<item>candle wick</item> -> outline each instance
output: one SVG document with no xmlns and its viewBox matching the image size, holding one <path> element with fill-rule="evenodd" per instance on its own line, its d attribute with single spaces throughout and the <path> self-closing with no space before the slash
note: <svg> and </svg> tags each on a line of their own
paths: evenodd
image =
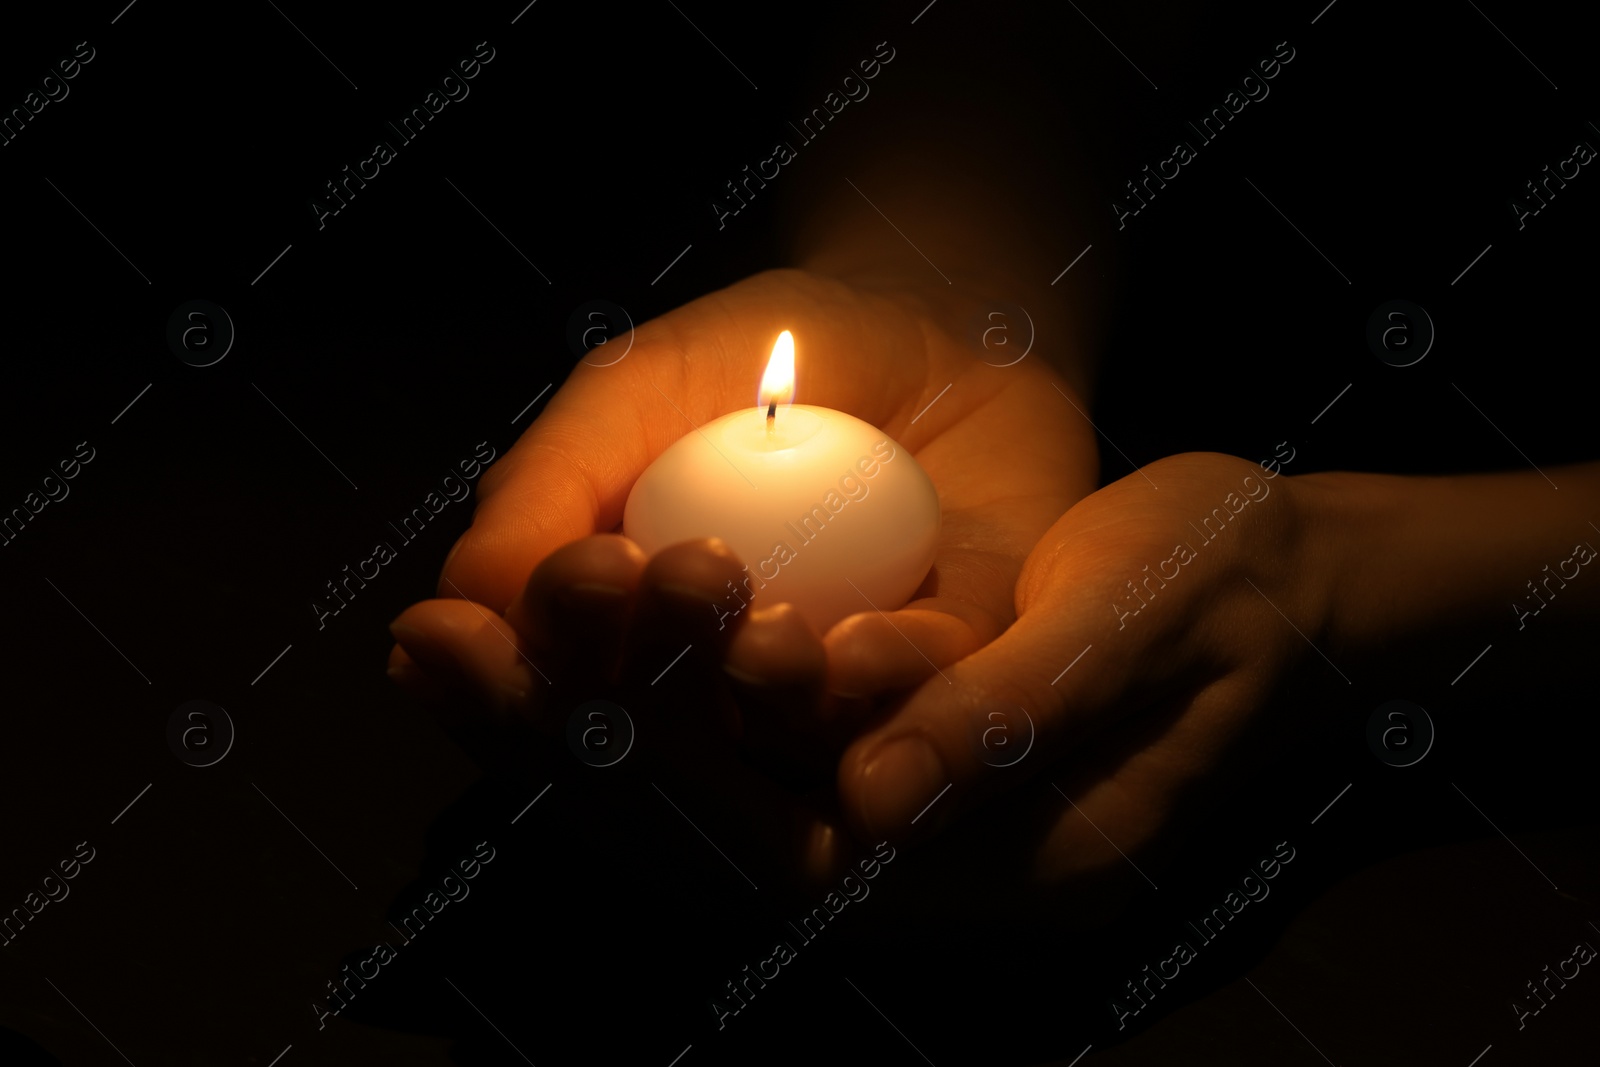
<svg viewBox="0 0 1600 1067">
<path fill-rule="evenodd" d="M 766 419 L 766 428 L 769 435 L 774 432 L 774 424 L 776 404 L 775 400 L 769 403 Z"/>
</svg>

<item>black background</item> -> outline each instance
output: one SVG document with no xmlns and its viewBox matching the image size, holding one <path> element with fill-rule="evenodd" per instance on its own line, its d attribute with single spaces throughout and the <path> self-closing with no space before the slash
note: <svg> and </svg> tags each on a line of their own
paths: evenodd
<svg viewBox="0 0 1600 1067">
<path fill-rule="evenodd" d="M 309 603 L 482 440 L 503 453 L 572 367 L 568 319 L 584 301 L 610 299 L 639 321 L 782 260 L 776 193 L 718 229 L 710 198 L 882 39 L 898 51 L 873 88 L 888 97 L 906 68 L 979 92 L 996 66 L 1015 72 L 1007 99 L 1046 145 L 1072 114 L 1125 169 L 1089 202 L 1028 204 L 1062 267 L 1092 244 L 1059 288 L 1124 262 L 1096 404 L 1107 480 L 1172 451 L 1215 450 L 1261 459 L 1287 439 L 1305 470 L 1457 471 L 1550 466 L 1594 457 L 1591 245 L 1599 196 L 1587 168 L 1519 232 L 1510 199 L 1596 131 L 1590 43 L 1564 9 L 1460 3 L 1407 11 L 1361 0 L 1208 11 L 1181 29 L 1131 7 L 898 3 L 861 11 L 802 5 L 505 3 L 340 11 L 145 1 L 55 11 L 0 38 L 0 105 L 9 111 L 84 39 L 96 56 L 0 155 L 6 343 L 0 381 L 0 508 L 10 511 L 85 440 L 95 459 L 0 554 L 6 597 L 4 910 L 85 839 L 97 857 L 0 955 L 4 1062 L 213 1064 L 419 1063 L 589 1063 L 822 1062 L 1030 1062 L 1137 1063 L 1466 1063 L 1545 1062 L 1589 1048 L 1596 1000 L 1587 972 L 1520 1033 L 1508 1002 L 1597 922 L 1590 664 L 1528 678 L 1515 706 L 1475 700 L 1472 683 L 1520 670 L 1512 618 L 1460 685 L 1354 699 L 1346 734 L 1240 785 L 1190 858 L 1112 930 L 1080 942 L 1048 943 L 994 915 L 995 944 L 973 955 L 872 939 L 868 906 L 719 1033 L 705 1000 L 767 947 L 782 921 L 664 804 L 613 827 L 583 814 L 606 773 L 576 765 L 542 797 L 489 783 L 383 675 L 390 617 L 427 595 L 470 509 L 455 503 L 321 631 Z M 1159 1025 L 1120 1046 L 1107 1001 L 1276 841 L 1299 850 L 1266 902 L 1174 986 Z M 319 1031 L 310 1005 L 342 967 L 392 935 L 386 923 L 483 839 L 498 851 L 481 876 L 342 1016 Z M 1281 39 L 1297 54 L 1256 104 L 1119 233 L 1108 203 Z M 396 160 L 320 229 L 309 203 L 482 40 L 496 57 Z M 1440 735 L 1425 763 L 1384 767 L 1365 746 L 1366 712 L 1398 695 L 1429 708 Z M 1366 345 L 1367 315 L 1392 298 L 1426 307 L 1439 334 L 1426 360 L 1395 369 Z M 168 316 L 192 298 L 223 305 L 238 332 L 228 357 L 205 369 L 185 365 L 166 344 Z M 191 698 L 222 705 L 238 733 L 227 759 L 197 770 L 168 749 L 167 718 Z M 780 177 L 782 201 L 800 206 L 840 179 L 803 153 Z M 908 865 L 889 868 L 878 906 L 917 889 Z M 970 149 L 1001 162 L 1018 147 L 999 137 Z M 839 121 L 878 122 L 870 99 Z"/>
</svg>

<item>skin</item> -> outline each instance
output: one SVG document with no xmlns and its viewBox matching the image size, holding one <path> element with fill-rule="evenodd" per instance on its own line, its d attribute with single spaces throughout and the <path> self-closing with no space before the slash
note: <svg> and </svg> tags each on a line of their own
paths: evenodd
<svg viewBox="0 0 1600 1067">
<path fill-rule="evenodd" d="M 731 664 L 754 676 L 786 671 L 815 658 L 817 640 L 828 657 L 826 683 L 832 693 L 868 696 L 913 685 L 993 639 L 1013 620 L 1012 588 L 1027 553 L 1067 504 L 1092 489 L 1096 459 L 1090 426 L 1073 411 L 1070 387 L 1040 361 L 994 368 L 906 290 L 846 284 L 798 271 L 777 270 L 707 296 L 639 328 L 626 358 L 612 366 L 581 364 L 535 425 L 481 480 L 475 522 L 447 559 L 439 591 L 505 617 L 532 649 L 555 648 L 562 635 L 538 629 L 547 606 L 527 603 L 528 579 L 559 547 L 618 528 L 631 484 L 656 456 L 685 432 L 730 410 L 749 406 L 773 339 L 783 327 L 802 337 L 798 389 L 810 402 L 846 410 L 880 427 L 911 451 L 938 487 L 943 518 L 938 554 L 932 572 L 910 604 L 886 617 L 870 609 L 845 619 L 824 635 L 791 634 L 780 618 L 759 612 L 735 631 Z M 539 589 L 550 596 L 558 584 L 627 587 L 642 564 L 616 538 L 600 537 L 561 559 L 565 578 Z M 726 586 L 697 583 L 711 564 L 694 560 L 651 576 L 653 583 L 697 590 L 673 624 L 700 629 L 726 597 Z M 407 625 L 445 633 L 440 612 L 482 621 L 473 609 L 436 601 L 431 609 L 405 616 Z M 792 649 L 761 634 L 775 624 L 803 645 Z M 870 326 L 874 358 L 863 360 L 858 339 Z M 1029 441 L 1027 462 L 1016 462 L 1012 439 Z M 910 421 L 949 384 L 948 392 L 914 424 Z M 527 689 L 531 676 L 509 681 Z"/>
<path fill-rule="evenodd" d="M 925 287 L 879 271 L 849 282 L 814 271 L 769 271 L 707 296 L 637 328 L 625 358 L 580 364 L 541 417 L 481 479 L 475 521 L 445 562 L 439 598 L 415 605 L 395 620 L 391 674 L 439 706 L 452 732 L 490 767 L 515 775 L 506 753 L 571 760 L 559 738 L 571 709 L 589 698 L 644 689 L 687 643 L 694 647 L 673 669 L 672 683 L 701 718 L 658 742 L 695 781 L 712 780 L 742 809 L 758 794 L 791 831 L 777 837 L 757 820 L 747 832 L 773 851 L 773 865 L 824 878 L 839 864 L 848 836 L 830 788 L 804 795 L 831 780 L 844 745 L 914 687 L 992 641 L 1016 620 L 1015 586 L 1028 553 L 1066 507 L 1092 489 L 1098 464 L 1085 398 L 1041 359 L 994 367 L 967 333 L 978 298 L 944 290 L 929 300 Z M 788 605 L 753 605 L 720 624 L 729 582 L 741 579 L 743 563 L 714 539 L 674 546 L 649 559 L 616 530 L 631 484 L 657 455 L 685 432 L 729 410 L 748 406 L 776 334 L 787 327 L 797 337 L 798 392 L 810 402 L 850 412 L 882 428 L 916 457 L 938 489 L 943 520 L 937 558 L 916 598 L 896 612 L 863 611 L 818 635 Z M 1030 445 L 1020 462 L 1012 442 L 1020 437 Z M 441 699 L 450 690 L 471 694 L 468 702 Z M 766 782 L 751 777 L 750 763 L 766 771 Z M 774 794 L 771 778 L 790 788 Z"/>
<path fill-rule="evenodd" d="M 1158 873 L 1202 823 L 1212 792 L 1350 712 L 1349 678 L 1383 691 L 1409 692 L 1455 674 L 1478 641 L 1538 626 L 1539 640 L 1518 653 L 1525 672 L 1567 671 L 1600 630 L 1600 581 L 1585 581 L 1584 543 L 1600 543 L 1588 517 L 1600 495 L 1600 463 L 1547 470 L 1559 493 L 1536 472 L 1418 479 L 1337 472 L 1294 477 L 1235 457 L 1194 453 L 1163 459 L 1082 499 L 1064 512 L 1029 554 L 1015 585 L 1017 618 L 1002 635 L 934 677 L 864 720 L 837 763 L 837 810 L 811 797 L 813 815 L 796 816 L 794 794 L 753 791 L 785 827 L 774 860 L 819 883 L 837 874 L 845 831 L 863 841 L 940 842 L 913 853 L 919 894 L 891 920 L 910 924 L 938 920 L 953 937 L 1000 905 L 1044 929 L 1095 925 L 1113 916 L 1144 868 Z M 1023 708 L 1036 731 L 1029 754 L 1008 766 L 978 740 L 998 708 L 1021 738 Z M 1520 614 L 1537 603 L 1525 586 L 1545 565 L 1576 572 L 1535 617 Z M 1228 522 L 1208 541 L 1190 524 L 1223 508 Z M 1151 580 L 1143 608 L 1125 583 L 1148 577 L 1147 565 L 1170 580 Z M 640 596 L 646 595 L 648 565 L 637 559 L 618 568 L 640 576 Z M 674 567 L 706 557 L 700 546 L 684 546 Z M 742 827 L 752 848 L 762 839 L 758 820 Z M 1492 698 L 1497 676 L 1487 671 L 1478 681 Z M 613 560 L 628 555 L 626 542 L 614 539 Z M 906 743 L 926 747 L 927 755 L 902 755 Z M 1193 546 L 1181 564 L 1174 542 Z"/>
<path fill-rule="evenodd" d="M 581 364 L 516 447 L 482 478 L 474 524 L 447 559 L 437 598 L 398 617 L 390 673 L 438 707 L 450 730 L 488 766 L 514 777 L 545 761 L 572 766 L 561 735 L 570 708 L 605 692 L 632 709 L 672 703 L 687 714 L 641 723 L 641 741 L 680 772 L 669 788 L 726 848 L 805 887 L 826 884 L 871 841 L 938 844 L 905 850 L 920 893 L 880 921 L 981 929 L 996 904 L 1046 929 L 1102 922 L 1141 880 L 1124 854 L 1153 874 L 1178 853 L 1220 787 L 1351 714 L 1349 677 L 1364 691 L 1413 692 L 1454 676 L 1476 648 L 1519 622 L 1507 605 L 1544 566 L 1570 557 L 1600 496 L 1596 465 L 1535 473 L 1431 478 L 1335 473 L 1295 476 L 1215 453 L 1174 455 L 1096 491 L 1090 354 L 1098 349 L 1098 310 L 1121 267 L 1105 247 L 1058 288 L 1047 283 L 1077 251 L 1043 247 L 1040 221 L 1016 205 L 1069 205 L 1048 229 L 1074 233 L 1070 204 L 1104 205 L 1092 190 L 1116 186 L 1127 168 L 1089 148 L 1009 168 L 998 196 L 972 145 L 1041 143 L 1021 121 L 1011 53 L 959 84 L 936 62 L 895 61 L 896 92 L 874 93 L 872 123 L 841 124 L 807 154 L 817 173 L 851 177 L 806 188 L 807 217 L 778 221 L 797 269 L 760 274 L 638 327 L 626 358 L 608 367 Z M 718 631 L 714 610 L 743 564 L 714 541 L 675 546 L 650 559 L 615 532 L 629 487 L 654 457 L 694 426 L 749 404 L 779 330 L 795 332 L 800 397 L 877 424 L 915 455 L 937 487 L 945 520 L 937 563 L 917 600 L 888 618 L 866 612 L 816 635 L 787 607 L 754 603 Z M 1596 632 L 1600 581 L 1578 577 L 1528 626 L 1524 670 L 1568 673 Z M 1013 365 L 974 347 L 972 326 L 996 300 L 1028 308 L 1040 338 L 1035 353 Z M 1204 546 L 1191 523 L 1246 496 L 1268 487 Z M 1136 617 L 1128 585 L 1164 564 L 1167 578 Z M 1031 720 L 1034 745 L 1019 762 L 979 739 L 1021 741 Z M 650 682 L 690 642 L 691 651 L 656 688 Z M 1191 562 L 1170 564 L 1177 541 L 1197 547 Z M 1151 45 L 1182 43 L 1181 23 L 1157 18 L 1174 29 Z M 908 158 L 919 164 L 915 182 L 894 171 Z M 1063 141 L 1082 123 L 1053 122 Z"/>
<path fill-rule="evenodd" d="M 800 888 L 832 879 L 857 851 L 835 782 L 841 752 L 925 680 L 999 636 L 1016 619 L 1015 585 L 1028 554 L 1065 509 L 1095 488 L 1099 463 L 1089 409 L 1105 293 L 1120 266 L 1110 255 L 1073 287 L 1049 285 L 1064 265 L 1059 247 L 1039 241 L 1040 215 L 1025 204 L 1082 202 L 1095 154 L 1039 145 L 1005 87 L 1017 72 L 1001 55 L 967 85 L 952 85 L 935 58 L 895 69 L 900 91 L 873 96 L 873 123 L 842 123 L 806 151 L 823 184 L 777 186 L 781 270 L 756 275 L 637 327 L 620 362 L 606 348 L 578 366 L 516 446 L 480 479 L 474 524 L 447 559 L 436 599 L 414 606 L 395 620 L 391 674 L 426 698 L 480 762 L 505 776 L 527 776 L 533 766 L 575 766 L 560 734 L 570 709 L 607 691 L 627 708 L 661 706 L 664 687 L 678 687 L 686 714 L 657 730 L 643 722 L 640 743 L 680 772 L 672 796 L 707 790 L 696 817 L 732 822 L 705 830 Z M 718 630 L 715 611 L 744 565 L 716 542 L 672 547 L 651 561 L 614 534 L 631 484 L 653 459 L 694 426 L 750 404 L 778 331 L 795 335 L 798 399 L 848 412 L 884 430 L 920 462 L 938 490 L 943 520 L 937 561 L 915 600 L 895 612 L 862 612 L 817 635 L 787 606 L 753 603 Z M 998 136 L 1041 151 L 1005 173 L 1010 196 L 992 196 L 993 176 L 971 149 Z M 996 306 L 1007 308 L 1004 329 L 978 340 Z M 649 684 L 686 644 L 694 647 L 656 687 Z M 917 160 L 917 181 L 903 181 L 904 160 Z M 913 220 L 914 242 L 890 219 Z M 1027 309 L 1032 335 L 1016 319 L 1015 308 Z"/>
<path fill-rule="evenodd" d="M 741 710 L 714 713 L 751 754 L 785 776 L 831 780 L 842 747 L 911 688 L 995 638 L 1016 618 L 1015 584 L 1027 555 L 1065 508 L 1095 489 L 1098 467 L 1095 433 L 1087 418 L 1104 295 L 1096 274 L 1071 289 L 1048 284 L 1060 272 L 1059 251 L 1038 242 L 1039 215 L 1022 204 L 1079 200 L 1094 155 L 1059 149 L 1006 172 L 1009 196 L 999 197 L 970 147 L 998 136 L 1031 146 L 1026 119 L 1010 105 L 1013 65 L 998 57 L 963 86 L 952 85 L 935 59 L 894 67 L 899 92 L 873 95 L 874 122 L 843 124 L 806 150 L 818 173 L 851 176 L 808 187 L 779 185 L 780 258 L 798 269 L 762 273 L 647 322 L 580 363 L 517 445 L 480 479 L 474 524 L 447 558 L 435 601 L 417 605 L 396 620 L 395 674 L 418 686 L 429 673 L 506 718 L 545 724 L 563 671 L 587 685 L 655 676 L 687 643 L 695 646 L 680 665 Z M 912 603 L 886 616 L 866 611 L 814 635 L 792 611 L 755 601 L 724 629 L 709 627 L 743 565 L 714 543 L 679 549 L 647 571 L 641 553 L 614 537 L 631 484 L 658 454 L 692 428 L 751 403 L 774 340 L 785 328 L 796 337 L 797 399 L 850 413 L 882 429 L 916 457 L 940 493 L 941 541 L 932 573 Z M 996 306 L 1028 308 L 1037 341 L 1020 361 L 1012 354 L 1030 343 L 1011 313 L 983 348 L 974 342 Z M 914 219 L 915 243 L 888 219 Z M 899 170 L 917 159 L 915 183 Z"/>
</svg>

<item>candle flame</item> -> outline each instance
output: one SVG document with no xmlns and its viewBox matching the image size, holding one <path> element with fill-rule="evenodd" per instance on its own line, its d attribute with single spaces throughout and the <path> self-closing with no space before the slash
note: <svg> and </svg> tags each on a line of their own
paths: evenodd
<svg viewBox="0 0 1600 1067">
<path fill-rule="evenodd" d="M 758 405 L 765 407 L 780 403 L 787 404 L 792 402 L 795 384 L 794 371 L 794 344 L 792 336 L 788 330 L 784 330 L 779 335 L 774 345 L 758 391 Z"/>
</svg>

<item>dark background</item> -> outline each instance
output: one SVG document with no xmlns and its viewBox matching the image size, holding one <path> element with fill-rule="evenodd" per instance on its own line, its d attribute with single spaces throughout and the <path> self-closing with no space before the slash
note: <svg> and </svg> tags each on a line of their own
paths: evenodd
<svg viewBox="0 0 1600 1067">
<path fill-rule="evenodd" d="M 7 596 L 2 909 L 9 911 L 83 840 L 96 859 L 0 953 L 0 1059 L 7 1063 L 463 1063 L 712 1062 L 1027 1062 L 1140 1063 L 1466 1063 L 1546 1062 L 1590 1048 L 1599 980 L 1583 974 L 1520 1033 L 1508 1002 L 1597 928 L 1590 663 L 1518 679 L 1527 699 L 1508 705 L 1473 692 L 1526 670 L 1511 616 L 1462 683 L 1402 694 L 1354 689 L 1346 733 L 1242 783 L 1189 857 L 1103 935 L 1049 943 L 994 915 L 994 945 L 959 954 L 928 936 L 885 945 L 864 906 L 719 1033 L 706 998 L 765 951 L 785 916 L 721 864 L 679 815 L 642 793 L 637 820 L 611 825 L 592 813 L 612 779 L 575 761 L 544 795 L 489 783 L 383 675 L 388 619 L 426 595 L 470 508 L 454 503 L 323 630 L 309 604 L 483 440 L 503 454 L 574 364 L 568 321 L 586 300 L 609 299 L 638 322 L 783 259 L 774 219 L 841 180 L 803 149 L 765 198 L 718 230 L 710 198 L 882 39 L 898 57 L 838 122 L 870 128 L 900 84 L 939 79 L 952 88 L 1010 101 L 1045 145 L 1070 121 L 1125 166 L 1093 196 L 1028 204 L 1061 266 L 1094 245 L 1057 286 L 1088 285 L 1122 264 L 1096 409 L 1108 480 L 1172 451 L 1215 450 L 1263 459 L 1284 439 L 1298 448 L 1294 468 L 1435 472 L 1553 466 L 1594 456 L 1591 247 L 1600 195 L 1587 168 L 1519 232 L 1509 200 L 1581 139 L 1597 145 L 1590 45 L 1564 9 L 1500 4 L 1230 6 L 1173 24 L 1134 7 L 906 3 L 874 7 L 536 3 L 352 10 L 115 1 L 8 24 L 0 42 L 0 107 L 10 110 L 84 39 L 96 56 L 0 155 L 6 343 L 0 381 L 0 509 L 10 511 L 85 440 L 95 459 L 0 552 Z M 1121 1046 L 1107 1002 L 1278 840 L 1298 849 L 1268 902 L 1253 906 L 1138 1022 L 1163 1021 Z M 1297 50 L 1271 89 L 1119 233 L 1108 202 L 1281 39 Z M 480 840 L 497 858 L 347 1010 L 320 1032 L 309 1004 Z M 320 230 L 308 203 L 483 40 L 496 50 L 470 88 Z M 1398 770 L 1374 759 L 1363 734 L 1370 709 L 1399 696 L 1428 708 L 1439 735 L 1425 762 Z M 1368 314 L 1392 298 L 1426 307 L 1438 338 L 1422 363 L 1389 367 L 1365 343 Z M 172 311 L 193 298 L 224 306 L 237 332 L 226 359 L 203 369 L 182 362 L 165 340 Z M 225 760 L 197 769 L 177 760 L 165 732 L 174 708 L 196 698 L 224 707 L 237 733 Z M 917 890 L 911 864 L 888 868 L 876 908 Z M 999 139 L 970 148 L 999 162 L 1024 148 Z"/>
</svg>

